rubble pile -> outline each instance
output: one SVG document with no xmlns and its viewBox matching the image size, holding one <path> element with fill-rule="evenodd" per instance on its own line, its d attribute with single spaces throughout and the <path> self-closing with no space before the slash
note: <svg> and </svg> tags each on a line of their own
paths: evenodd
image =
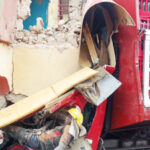
<svg viewBox="0 0 150 150">
<path fill-rule="evenodd" d="M 16 26 L 17 30 L 22 30 L 23 28 L 23 21 L 28 18 L 31 14 L 30 12 L 30 8 L 31 0 L 18 0 L 17 7 L 17 21 Z"/>
<path fill-rule="evenodd" d="M 58 24 L 52 27 L 48 27 L 47 29 L 44 29 L 44 24 L 42 18 L 37 18 L 37 24 L 34 26 L 30 26 L 30 30 L 25 30 L 23 26 L 23 21 L 28 18 L 31 14 L 30 10 L 31 0 L 19 0 L 17 6 L 17 18 L 15 30 L 13 36 L 14 40 L 12 46 L 21 45 L 27 45 L 31 47 L 43 47 L 54 46 L 57 50 L 61 51 L 70 48 L 75 47 L 76 49 L 79 45 L 80 36 L 82 19 L 82 0 L 76 0 L 78 1 L 70 0 L 69 1 L 69 19 L 68 21 L 60 20 Z M 15 103 L 20 100 L 26 97 L 27 96 L 21 95 L 17 95 L 12 92 L 4 97 L 6 104 L 9 103 Z M 8 106 L 6 105 L 4 106 L 0 106 L 0 108 Z M 1 105 L 3 105 L 4 99 L 2 103 L 1 101 Z"/>
<path fill-rule="evenodd" d="M 64 43 L 64 48 L 67 44 L 69 46 L 78 47 L 79 45 L 79 40 L 80 36 L 81 26 L 82 20 L 81 22 L 82 16 L 82 0 L 79 0 L 75 2 L 72 0 L 69 1 L 69 20 L 65 22 L 64 20 L 60 20 L 58 24 L 52 27 L 47 27 L 49 28 L 45 29 L 42 27 L 44 26 L 42 18 L 37 18 L 37 24 L 34 26 L 30 26 L 30 31 L 28 30 L 24 30 L 23 27 L 23 20 L 30 16 L 30 10 L 29 10 L 31 2 L 30 0 L 26 0 L 24 1 L 18 1 L 18 9 L 17 24 L 16 29 L 14 33 L 14 40 L 13 44 L 20 44 L 39 45 L 53 45 L 57 48 L 59 49 L 60 48 L 56 46 L 63 45 Z M 27 10 L 26 12 L 21 10 Z M 25 7 L 26 9 L 22 8 Z"/>
<path fill-rule="evenodd" d="M 65 44 L 65 43 L 69 44 L 74 47 L 78 47 L 79 42 L 80 30 L 80 24 L 77 24 L 76 22 L 76 29 L 71 28 L 71 23 L 65 24 L 61 24 L 61 23 L 50 29 L 42 29 L 40 32 L 38 29 L 38 32 L 32 28 L 32 31 L 24 30 L 17 30 L 14 34 L 14 44 L 26 44 L 33 45 L 37 44 L 52 45 L 56 46 L 56 47 L 60 45 L 61 44 Z"/>
</svg>

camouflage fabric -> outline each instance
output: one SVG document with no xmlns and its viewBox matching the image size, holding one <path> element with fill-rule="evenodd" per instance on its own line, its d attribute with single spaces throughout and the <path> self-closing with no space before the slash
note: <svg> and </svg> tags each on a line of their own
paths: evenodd
<svg viewBox="0 0 150 150">
<path fill-rule="evenodd" d="M 64 127 L 63 126 L 59 126 L 59 127 L 54 128 L 56 129 L 49 130 L 46 132 L 42 134 L 38 137 L 39 141 L 39 143 L 40 149 L 45 150 L 52 150 L 56 149 L 54 148 L 58 146 L 61 136 L 62 136 Z"/>
<path fill-rule="evenodd" d="M 28 129 L 16 126 L 12 126 L 12 125 L 5 128 L 4 131 L 11 137 L 22 145 L 37 149 L 38 150 L 53 150 L 58 146 L 60 142 L 67 146 L 69 143 L 72 137 L 69 133 L 70 126 L 72 118 L 70 114 L 65 112 L 66 111 L 59 111 L 51 115 L 52 120 L 50 121 L 52 121 L 50 129 L 46 130 L 39 134 L 38 130 Z"/>
<path fill-rule="evenodd" d="M 60 126 L 56 127 L 53 129 L 47 131 L 39 135 L 32 130 L 19 127 L 15 126 L 11 126 L 8 128 L 7 129 L 8 134 L 16 140 L 22 145 L 37 149 L 38 150 L 53 150 L 58 146 L 60 141 L 64 143 L 66 145 L 68 145 L 72 137 L 69 133 L 69 125 L 65 126 Z"/>
</svg>

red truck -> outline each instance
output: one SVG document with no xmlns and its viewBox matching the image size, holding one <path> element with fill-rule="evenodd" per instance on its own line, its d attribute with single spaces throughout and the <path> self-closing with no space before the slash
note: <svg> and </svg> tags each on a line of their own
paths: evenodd
<svg viewBox="0 0 150 150">
<path fill-rule="evenodd" d="M 118 28 L 119 32 L 114 34 L 113 39 L 114 43 L 116 59 L 116 63 L 114 75 L 122 82 L 122 86 L 111 96 L 110 100 L 106 101 L 97 108 L 97 114 L 99 111 L 98 119 L 94 121 L 90 131 L 91 135 L 87 138 L 95 138 L 93 145 L 93 150 L 96 150 L 97 145 L 96 142 L 99 133 L 94 131 L 100 131 L 101 137 L 109 141 L 106 145 L 109 149 L 144 149 L 150 149 L 149 144 L 149 138 L 150 134 L 149 130 L 150 116 L 150 76 L 149 78 L 150 65 L 149 64 L 150 56 L 149 52 L 150 48 L 149 38 L 150 34 L 150 0 L 134 0 L 130 1 L 124 0 L 113 0 L 118 4 L 124 8 L 131 16 L 134 21 L 135 25 L 131 26 L 120 24 Z M 88 6 L 88 11 L 90 11 L 92 7 L 99 6 L 104 6 L 110 13 L 111 7 L 107 7 L 109 2 L 111 3 L 113 1 L 105 0 L 94 0 L 89 2 Z M 117 144 L 113 147 L 108 139 L 114 140 Z M 145 143 L 137 145 L 140 141 Z M 96 28 L 96 24 L 94 24 L 93 28 Z M 123 12 L 118 15 L 123 15 Z M 127 145 L 125 143 L 127 140 Z"/>
<path fill-rule="evenodd" d="M 112 37 L 114 47 L 115 51 L 115 58 L 116 62 L 114 66 L 106 66 L 106 70 L 113 74 L 122 82 L 122 86 L 107 100 L 101 104 L 96 108 L 95 115 L 93 119 L 92 124 L 89 130 L 86 138 L 92 141 L 92 149 L 95 150 L 105 149 L 102 143 L 102 139 L 104 139 L 104 143 L 109 143 L 109 145 L 106 144 L 106 149 L 150 149 L 149 142 L 148 140 L 150 136 L 150 129 L 149 125 L 150 121 L 150 98 L 149 100 L 150 92 L 149 73 L 150 69 L 149 62 L 150 56 L 149 51 L 150 45 L 149 41 L 150 31 L 148 30 L 150 27 L 150 0 L 130 0 L 132 1 L 124 0 L 90 0 L 86 2 L 83 18 L 83 25 L 89 14 L 92 10 L 92 8 L 103 7 L 109 12 L 112 21 L 117 22 L 116 25 L 121 24 L 118 26 L 113 26 L 113 30 L 119 30 Z M 99 16 L 100 17 L 95 19 L 98 20 L 94 22 L 92 17 L 88 17 L 93 24 L 91 31 L 93 35 L 97 25 L 103 21 L 103 17 Z M 86 104 L 79 104 L 81 94 L 78 98 L 74 98 L 73 102 L 81 107 Z M 77 92 L 63 100 L 72 104 L 71 101 L 76 93 L 78 96 Z M 137 141 L 142 141 L 144 140 L 147 142 L 142 147 L 138 146 Z M 66 106 L 68 107 L 68 104 L 62 103 L 63 104 L 55 107 L 58 108 Z M 115 11 L 118 10 L 114 8 L 122 6 L 122 11 Z M 124 144 L 125 141 L 129 141 L 132 143 L 125 146 Z M 113 147 L 114 144 L 108 142 L 112 140 L 116 143 Z M 127 24 L 131 24 L 134 26 L 127 26 Z M 97 15 L 95 10 L 93 15 Z"/>
</svg>

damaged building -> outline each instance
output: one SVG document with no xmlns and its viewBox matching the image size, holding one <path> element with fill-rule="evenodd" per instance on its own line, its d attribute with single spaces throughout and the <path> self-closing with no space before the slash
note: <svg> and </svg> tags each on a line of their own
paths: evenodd
<svg viewBox="0 0 150 150">
<path fill-rule="evenodd" d="M 2 41 L 0 45 L 1 66 L 0 73 L 1 78 L 0 89 L 1 89 L 0 94 L 7 95 L 5 98 L 2 95 L 2 102 L 6 98 L 9 102 L 14 102 L 14 99 L 18 100 L 22 97 L 28 96 L 36 92 L 45 88 L 59 80 L 60 80 L 79 69 L 78 59 L 79 53 L 79 41 L 81 26 L 81 13 L 82 1 L 77 1 L 77 2 L 65 0 L 53 0 L 49 1 L 49 0 L 44 1 L 40 0 L 20 0 L 16 1 L 9 1 L 9 7 L 6 1 L 1 1 L 1 21 L 0 19 L 1 29 L 0 40 Z M 4 13 L 7 8 L 11 12 Z M 9 16 L 11 13 L 11 19 Z"/>
<path fill-rule="evenodd" d="M 8 134 L 13 140 L 12 145 L 15 140 L 21 146 L 27 146 L 38 149 L 47 150 L 49 145 L 51 149 L 59 150 L 63 150 L 67 149 L 72 150 L 76 149 L 97 150 L 98 146 L 102 149 L 101 137 L 105 116 L 107 102 L 107 98 L 115 92 L 120 87 L 122 83 L 112 75 L 118 66 L 117 58 L 118 48 L 115 44 L 116 37 L 114 35 L 120 32 L 118 28 L 120 24 L 129 25 L 136 25 L 131 17 L 125 9 L 112 0 L 45 0 L 1 0 L 0 3 L 0 110 L 0 133 L 0 140 Z M 30 132 L 35 134 L 31 136 Z"/>
</svg>

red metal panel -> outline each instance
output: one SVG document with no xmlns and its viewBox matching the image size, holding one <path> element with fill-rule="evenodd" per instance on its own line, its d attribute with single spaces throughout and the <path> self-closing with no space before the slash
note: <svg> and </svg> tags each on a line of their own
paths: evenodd
<svg viewBox="0 0 150 150">
<path fill-rule="evenodd" d="M 9 93 L 9 89 L 8 80 L 4 77 L 0 76 L 0 95 L 5 95 Z"/>
<path fill-rule="evenodd" d="M 120 50 L 120 63 L 119 61 L 120 67 L 119 65 L 120 69 L 119 79 L 122 83 L 122 85 L 119 89 L 115 94 L 113 108 L 112 120 L 111 124 L 111 128 L 114 129 L 141 122 L 144 120 L 144 108 L 142 95 L 140 83 L 140 77 L 138 69 L 138 53 L 139 49 L 138 34 L 137 26 L 133 27 L 126 26 L 122 25 L 120 25 L 119 29 L 119 33 L 117 37 L 118 42 Z M 137 11 L 137 0 L 127 1 L 129 0 L 114 0 L 126 9 L 130 14 L 133 18 L 137 25 L 138 22 L 137 17 L 138 12 Z"/>
<path fill-rule="evenodd" d="M 121 25 L 119 28 L 119 32 L 120 32 L 117 37 L 118 42 L 120 49 L 120 75 L 119 79 L 123 84 L 121 88 L 116 92 L 114 102 L 112 118 L 112 126 L 111 124 L 112 129 L 123 127 L 129 125 L 143 121 L 144 117 L 144 109 L 142 96 L 140 82 L 140 78 L 138 68 L 138 53 L 139 45 L 137 33 L 137 26 L 132 27 L 130 26 Z M 136 0 L 129 1 L 127 0 L 117 0 L 114 2 L 116 2 L 125 8 L 129 13 L 134 20 L 136 24 L 139 23 L 137 19 L 138 17 L 138 4 Z M 114 1 L 104 0 L 89 0 L 84 12 L 84 16 L 90 8 L 97 4 L 104 2 L 112 2 Z"/>
<path fill-rule="evenodd" d="M 106 107 L 107 105 L 107 101 L 104 101 L 102 104 L 97 107 L 95 116 L 93 120 L 93 122 L 88 134 L 87 133 L 87 138 L 92 140 L 92 150 L 97 150 L 98 145 L 102 131 L 105 118 Z"/>
<path fill-rule="evenodd" d="M 144 111 L 144 120 L 146 121 L 150 121 L 150 108 L 145 108 Z"/>
<path fill-rule="evenodd" d="M 133 19 L 135 23 L 137 23 L 138 15 L 138 10 L 139 12 L 138 5 L 138 0 L 129 0 L 131 1 L 127 0 L 114 0 L 114 1 L 126 9 L 129 13 Z"/>
<path fill-rule="evenodd" d="M 107 104 L 107 100 L 105 101 L 97 107 L 95 117 L 94 117 L 92 125 L 87 135 L 87 138 L 91 140 L 92 140 L 92 150 L 97 150 L 98 144 L 102 133 L 104 121 L 105 119 L 106 108 Z M 113 74 L 113 73 L 115 69 L 114 67 L 105 66 L 105 68 L 109 73 Z"/>
</svg>

